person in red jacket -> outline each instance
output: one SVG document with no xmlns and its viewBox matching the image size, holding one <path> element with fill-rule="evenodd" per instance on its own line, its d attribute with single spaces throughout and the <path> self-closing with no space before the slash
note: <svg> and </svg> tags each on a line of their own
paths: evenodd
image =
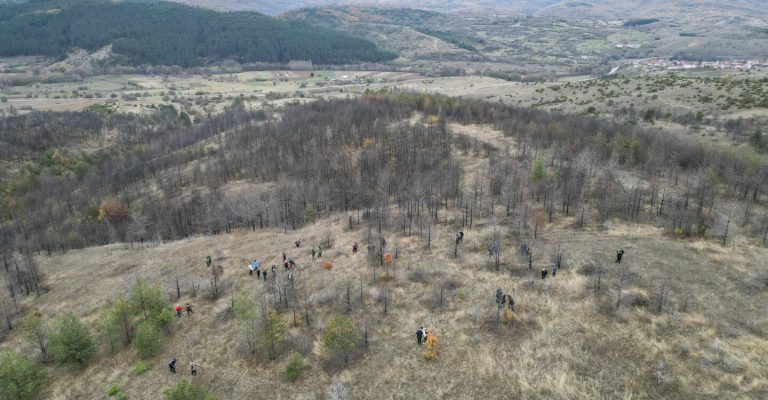
<svg viewBox="0 0 768 400">
<path fill-rule="evenodd" d="M 182 308 L 178 303 L 175 307 L 175 310 L 178 318 L 181 318 L 182 316 Z"/>
</svg>

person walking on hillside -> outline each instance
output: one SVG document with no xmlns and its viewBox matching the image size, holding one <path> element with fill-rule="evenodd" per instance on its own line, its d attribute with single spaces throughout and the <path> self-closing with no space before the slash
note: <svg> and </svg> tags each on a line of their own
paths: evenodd
<svg viewBox="0 0 768 400">
<path fill-rule="evenodd" d="M 206 258 L 206 266 L 209 267 L 211 266 L 212 262 L 212 258 L 209 254 Z"/>
<path fill-rule="evenodd" d="M 553 263 L 552 266 L 552 276 L 553 278 L 556 277 L 556 272 L 557 274 L 558 267 L 557 263 Z"/>
<path fill-rule="evenodd" d="M 173 358 L 169 360 L 168 364 L 170 372 L 174 373 L 175 374 L 176 372 L 175 365 L 176 367 L 177 359 L 175 358 Z"/>
<path fill-rule="evenodd" d="M 289 269 L 292 269 L 296 267 L 296 265 L 295 261 L 291 258 L 289 260 L 288 258 Z"/>
<path fill-rule="evenodd" d="M 297 249 L 298 248 L 299 248 L 301 244 L 301 240 L 300 239 L 294 242 L 294 243 Z"/>
<path fill-rule="evenodd" d="M 617 255 L 615 263 L 621 263 L 622 258 L 624 254 L 625 253 L 623 249 L 620 249 L 617 253 Z"/>
<path fill-rule="evenodd" d="M 545 268 L 544 267 L 541 271 L 541 279 L 543 280 L 547 277 L 548 273 L 547 269 Z"/>
<path fill-rule="evenodd" d="M 268 271 L 265 269 L 262 273 L 263 279 L 266 282 L 267 281 Z"/>
<path fill-rule="evenodd" d="M 514 304 L 515 304 L 513 299 L 511 295 L 508 294 L 506 295 L 507 299 L 508 306 L 513 312 L 514 310 Z"/>
<path fill-rule="evenodd" d="M 282 252 L 282 258 L 284 262 L 287 258 L 287 256 L 285 252 Z"/>
<path fill-rule="evenodd" d="M 321 245 L 318 245 L 318 253 L 317 257 L 320 258 L 322 257 L 322 249 Z"/>
<path fill-rule="evenodd" d="M 186 309 L 187 317 L 189 317 L 193 311 L 190 303 L 186 303 Z"/>
<path fill-rule="evenodd" d="M 178 304 L 176 304 L 175 309 L 177 316 L 177 318 L 181 318 L 182 316 L 182 307 Z"/>
<path fill-rule="evenodd" d="M 311 251 L 312 262 L 313 261 L 314 261 L 316 256 L 316 252 L 314 248 L 314 246 Z"/>
<path fill-rule="evenodd" d="M 356 242 L 354 242 L 352 249 L 353 254 L 356 254 L 358 250 L 358 243 Z"/>
<path fill-rule="evenodd" d="M 501 288 L 497 288 L 496 293 L 496 302 L 500 310 L 503 306 L 505 301 L 505 296 L 502 289 Z"/>
<path fill-rule="evenodd" d="M 191 362 L 190 363 L 190 369 L 192 377 L 197 375 L 197 364 L 193 361 Z"/>
<path fill-rule="evenodd" d="M 289 263 L 288 261 L 284 261 L 284 268 L 286 271 L 289 270 Z"/>
<path fill-rule="evenodd" d="M 416 333 L 417 343 L 417 345 L 421 345 L 423 341 L 424 335 L 424 327 L 422 326 L 420 326 Z"/>
</svg>

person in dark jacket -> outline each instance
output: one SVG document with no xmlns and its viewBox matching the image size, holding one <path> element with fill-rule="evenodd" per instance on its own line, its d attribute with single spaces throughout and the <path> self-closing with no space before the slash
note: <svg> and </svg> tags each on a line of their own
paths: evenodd
<svg viewBox="0 0 768 400">
<path fill-rule="evenodd" d="M 624 254 L 625 253 L 623 249 L 620 249 L 617 253 L 617 255 L 615 263 L 621 263 L 622 258 Z"/>
<path fill-rule="evenodd" d="M 542 269 L 541 272 L 541 279 L 543 280 L 547 277 L 548 273 L 547 269 Z"/>
<path fill-rule="evenodd" d="M 175 366 L 176 366 L 177 360 L 176 358 L 171 358 L 173 359 L 169 360 L 168 364 L 170 372 L 174 373 L 175 375 L 176 371 Z"/>
<path fill-rule="evenodd" d="M 422 325 L 417 331 L 416 333 L 417 343 L 419 345 L 421 345 L 424 337 L 424 329 Z"/>
</svg>

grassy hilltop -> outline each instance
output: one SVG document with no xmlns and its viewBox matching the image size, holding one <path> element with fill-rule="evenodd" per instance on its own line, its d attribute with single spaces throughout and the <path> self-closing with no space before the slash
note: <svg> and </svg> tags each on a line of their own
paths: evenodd
<svg viewBox="0 0 768 400">
<path fill-rule="evenodd" d="M 5 186 L 4 210 L 13 211 L 17 224 L 4 223 L 3 239 L 22 229 L 28 239 L 2 242 L 9 265 L 18 266 L 21 276 L 5 275 L 18 300 L 18 312 L 7 295 L 2 298 L 6 318 L 19 327 L 28 314 L 57 328 L 60 316 L 72 312 L 91 332 L 99 351 L 79 368 L 59 363 L 42 364 L 48 377 L 38 396 L 52 399 L 103 398 L 113 384 L 129 398 L 155 398 L 184 379 L 220 399 L 282 398 L 323 399 L 330 386 L 354 398 L 549 399 L 637 398 L 699 399 L 764 397 L 768 392 L 762 361 L 767 352 L 768 323 L 762 310 L 768 305 L 764 160 L 635 127 L 475 101 L 384 91 L 353 100 L 331 100 L 283 109 L 279 116 L 233 108 L 206 122 L 194 124 L 168 109 L 154 116 L 153 125 L 130 132 L 132 144 L 122 138 L 136 120 L 112 114 L 87 123 L 93 129 L 59 138 L 61 147 L 93 146 L 102 133 L 101 150 L 47 152 Z M 326 338 L 337 315 L 347 316 L 353 326 L 347 365 Z M 40 349 L 16 329 L 5 332 L 2 346 L 39 361 Z M 415 342 L 415 331 L 422 323 L 439 338 L 436 359 L 428 360 Z M 277 277 L 265 282 L 247 274 L 246 264 L 255 258 L 278 267 Z M 28 120 L 31 135 L 12 143 L 32 155 L 46 126 Z M 136 350 L 147 350 L 136 335 L 157 323 L 159 345 L 142 358 Z M 497 312 L 494 296 L 497 287 L 514 296 L 515 312 Z M 123 339 L 123 324 L 104 324 L 133 298 L 125 314 L 132 344 Z M 299 378 L 291 381 L 284 370 L 296 353 L 305 359 Z M 378 246 L 383 237 L 394 262 L 386 266 L 383 253 L 367 254 L 367 244 Z M 167 316 L 170 305 L 192 303 L 192 317 Z M 558 276 L 540 279 L 538 270 L 549 267 L 561 256 Z M 290 279 L 281 266 L 283 252 L 298 263 Z M 56 126 L 60 132 L 83 115 L 62 115 Z M 532 244 L 532 260 L 519 256 L 523 241 Z M 498 261 L 487 252 L 494 241 L 501 243 Z M 171 356 L 179 359 L 176 376 L 165 365 Z M 627 251 L 622 264 L 613 263 L 616 249 Z M 189 361 L 200 364 L 198 376 L 189 376 Z M 322 258 L 312 261 L 310 250 L 322 246 Z M 455 247 L 456 232 L 465 232 L 465 242 Z M 213 269 L 204 265 L 207 254 L 213 256 Z M 156 285 L 160 294 L 142 288 Z M 113 186 L 91 186 L 108 180 Z"/>
</svg>

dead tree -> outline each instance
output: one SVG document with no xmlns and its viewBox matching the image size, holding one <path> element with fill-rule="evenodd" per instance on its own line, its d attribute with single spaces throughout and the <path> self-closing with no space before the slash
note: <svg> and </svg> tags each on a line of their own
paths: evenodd
<svg viewBox="0 0 768 400">
<path fill-rule="evenodd" d="M 598 265 L 597 267 L 596 265 L 594 272 L 596 276 L 596 281 L 594 287 L 595 294 L 599 292 L 601 288 L 601 283 L 603 274 L 605 273 L 605 269 L 602 265 Z"/>
<path fill-rule="evenodd" d="M 729 227 L 731 220 L 733 210 L 731 208 L 731 211 L 729 213 L 724 232 L 722 238 L 722 244 L 723 246 L 726 245 L 727 238 L 729 231 Z"/>
<path fill-rule="evenodd" d="M 620 264 L 619 278 L 618 287 L 618 291 L 616 307 L 617 311 L 621 306 L 623 290 L 626 284 L 627 276 L 625 264 Z"/>
<path fill-rule="evenodd" d="M 350 314 L 352 310 L 351 305 L 351 282 L 349 281 L 347 282 L 346 299 L 346 312 Z"/>
<path fill-rule="evenodd" d="M 174 275 L 176 291 L 177 295 L 177 299 L 180 299 L 181 295 L 180 284 L 180 280 L 178 270 L 178 266 L 174 266 Z"/>
<path fill-rule="evenodd" d="M 671 291 L 670 287 L 665 283 L 658 284 L 655 300 L 656 313 L 661 313 L 668 300 L 669 295 Z"/>
</svg>

